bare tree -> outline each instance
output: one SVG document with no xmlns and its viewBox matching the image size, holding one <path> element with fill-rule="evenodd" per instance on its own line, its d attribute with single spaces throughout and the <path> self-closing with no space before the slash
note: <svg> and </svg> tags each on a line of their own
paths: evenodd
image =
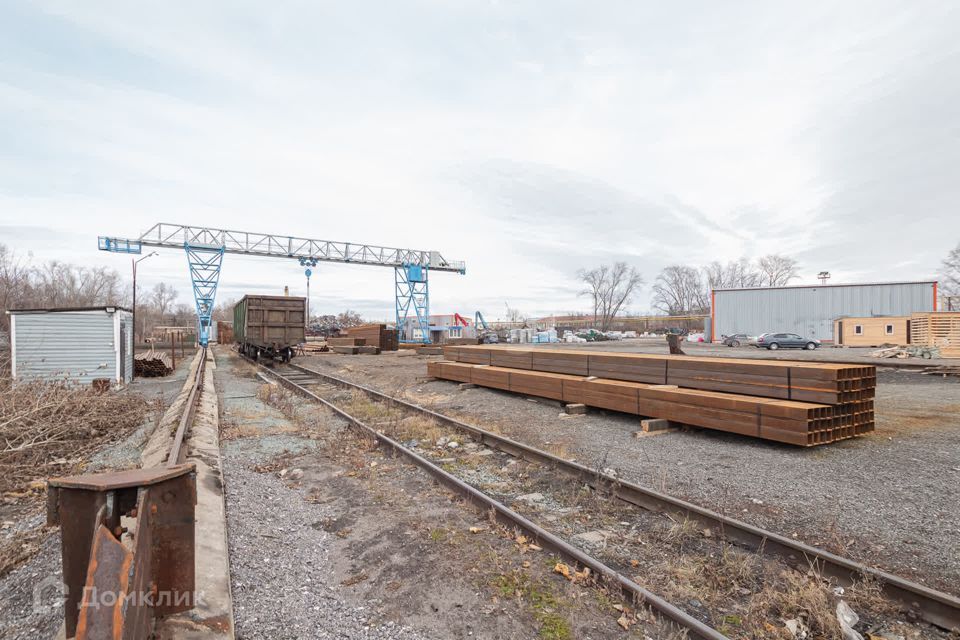
<svg viewBox="0 0 960 640">
<path fill-rule="evenodd" d="M 348 328 L 362 325 L 364 322 L 360 314 L 349 309 L 339 314 L 336 319 L 338 326 L 342 328 Z"/>
<path fill-rule="evenodd" d="M 505 303 L 506 309 L 506 321 L 513 323 L 517 323 L 524 322 L 526 318 L 524 313 L 518 309 L 510 307 L 508 303 Z"/>
<path fill-rule="evenodd" d="M 700 271 L 692 267 L 681 265 L 672 265 L 663 269 L 658 276 L 653 286 L 653 304 L 655 308 L 670 315 L 681 315 L 706 313 L 709 308 L 708 296 Z"/>
<path fill-rule="evenodd" d="M 778 254 L 771 254 L 759 258 L 758 265 L 761 275 L 761 279 L 760 286 L 772 287 L 785 285 L 795 278 L 799 277 L 798 263 L 795 259 Z"/>
<path fill-rule="evenodd" d="M 150 301 L 159 317 L 159 323 L 164 322 L 164 318 L 170 310 L 179 293 L 171 286 L 161 281 L 153 287 L 150 296 Z"/>
<path fill-rule="evenodd" d="M 14 308 L 23 307 L 30 287 L 30 270 L 22 260 L 11 250 L 6 245 L 0 244 L 0 312 Z M 9 329 L 9 316 L 3 313 L 0 317 L 0 328 L 5 330 Z"/>
<path fill-rule="evenodd" d="M 35 307 L 74 307 L 104 305 L 121 305 L 131 293 L 116 270 L 105 267 L 88 268 L 57 261 L 52 261 L 39 266 L 32 266 L 4 245 L 0 245 L 0 305 L 4 309 Z M 5 313 L 0 320 L 3 327 L 7 327 L 8 319 Z"/>
<path fill-rule="evenodd" d="M 579 295 L 584 296 L 588 296 L 592 299 L 593 307 L 593 318 L 596 325 L 599 321 L 599 315 L 602 297 L 609 270 L 608 266 L 604 265 L 590 270 L 580 269 L 576 276 L 585 284 L 585 288 L 580 291 Z"/>
<path fill-rule="evenodd" d="M 941 271 L 941 278 L 940 285 L 944 294 L 952 296 L 960 296 L 960 242 L 956 247 L 949 252 L 942 262 Z"/>
<path fill-rule="evenodd" d="M 599 324 L 600 329 L 604 331 L 608 330 L 614 317 L 630 302 L 633 296 L 643 284 L 643 278 L 635 267 L 628 266 L 625 262 L 617 262 L 612 265 L 605 265 L 589 270 L 580 270 L 577 275 L 586 286 L 580 293 L 591 298 L 594 308 L 594 321 Z"/>
<path fill-rule="evenodd" d="M 212 319 L 218 321 L 233 321 L 233 310 L 237 302 L 237 298 L 228 298 L 216 304 L 212 313 Z"/>
<path fill-rule="evenodd" d="M 702 268 L 702 273 L 708 289 L 739 288 L 760 286 L 762 275 L 758 267 L 752 263 L 748 257 L 742 257 L 738 260 L 729 262 L 725 264 L 715 261 Z"/>
</svg>

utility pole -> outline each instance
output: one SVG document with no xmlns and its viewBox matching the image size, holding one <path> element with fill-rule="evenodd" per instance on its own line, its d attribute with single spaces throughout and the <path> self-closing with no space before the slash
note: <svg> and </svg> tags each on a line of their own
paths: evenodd
<svg viewBox="0 0 960 640">
<path fill-rule="evenodd" d="M 150 257 L 157 255 L 157 251 L 152 251 L 152 252 L 138 259 L 132 260 L 132 277 L 133 281 L 132 304 L 133 332 L 134 356 L 135 354 L 136 346 L 137 342 L 136 338 L 137 324 L 136 312 L 137 284 L 137 267 L 138 263 Z M 131 375 L 131 380 L 135 375 L 135 370 Z"/>
</svg>

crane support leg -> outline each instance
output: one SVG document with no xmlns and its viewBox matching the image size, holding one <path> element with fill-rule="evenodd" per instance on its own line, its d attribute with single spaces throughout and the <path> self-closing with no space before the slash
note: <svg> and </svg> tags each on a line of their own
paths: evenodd
<svg viewBox="0 0 960 640">
<path fill-rule="evenodd" d="M 420 265 L 406 265 L 395 268 L 396 319 L 399 341 L 405 343 L 411 343 L 430 344 L 428 268 Z"/>
<path fill-rule="evenodd" d="M 193 246 L 185 244 L 195 300 L 198 319 L 198 343 L 205 348 L 208 344 L 216 293 L 224 252 L 223 248 L 213 248 Z"/>
</svg>

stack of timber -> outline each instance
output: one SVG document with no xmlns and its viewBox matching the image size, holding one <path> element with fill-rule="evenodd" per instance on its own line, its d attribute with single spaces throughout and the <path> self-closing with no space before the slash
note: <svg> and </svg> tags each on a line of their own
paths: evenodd
<svg viewBox="0 0 960 640">
<path fill-rule="evenodd" d="M 960 312 L 923 312 L 912 314 L 909 323 L 909 344 L 937 348 L 941 357 L 948 358 L 960 358 Z"/>
<path fill-rule="evenodd" d="M 151 349 L 151 351 L 135 354 L 134 359 L 134 375 L 137 377 L 160 377 L 168 375 L 173 371 L 170 357 L 165 352 L 155 351 Z"/>
<path fill-rule="evenodd" d="M 430 376 L 548 398 L 763 438 L 803 446 L 823 444 L 860 435 L 874 430 L 875 367 L 824 363 L 755 360 L 517 348 L 498 346 L 445 346 L 445 362 L 427 363 Z"/>
<path fill-rule="evenodd" d="M 331 337 L 326 340 L 329 347 L 345 347 L 362 346 L 367 344 L 365 338 L 353 337 Z"/>
<path fill-rule="evenodd" d="M 396 330 L 388 329 L 387 324 L 369 324 L 356 327 L 347 328 L 347 335 L 350 337 L 363 339 L 365 345 L 378 347 L 380 351 L 396 351 L 398 348 L 398 339 Z"/>
<path fill-rule="evenodd" d="M 375 355 L 380 353 L 381 349 L 377 344 L 370 344 L 367 338 L 361 337 L 341 337 L 337 338 L 328 338 L 327 344 L 333 353 L 354 355 L 359 354 L 366 354 Z"/>
<path fill-rule="evenodd" d="M 302 346 L 303 353 L 319 353 L 328 352 L 329 350 L 327 339 L 321 336 L 306 336 L 305 342 Z"/>
</svg>

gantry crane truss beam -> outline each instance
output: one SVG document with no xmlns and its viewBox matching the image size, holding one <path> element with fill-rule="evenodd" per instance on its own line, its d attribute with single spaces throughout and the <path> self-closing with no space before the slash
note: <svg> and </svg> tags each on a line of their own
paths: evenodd
<svg viewBox="0 0 960 640">
<path fill-rule="evenodd" d="M 401 341 L 430 343 L 428 272 L 432 270 L 465 274 L 464 262 L 447 260 L 437 251 L 414 250 L 204 227 L 159 223 L 137 238 L 102 236 L 98 239 L 99 250 L 124 253 L 140 254 L 143 247 L 172 248 L 186 250 L 199 320 L 199 339 L 202 345 L 207 344 L 222 256 L 227 253 L 298 259 L 301 263 L 334 262 L 389 267 L 395 268 L 397 327 Z M 409 338 L 407 328 L 412 325 L 415 330 Z"/>
</svg>

